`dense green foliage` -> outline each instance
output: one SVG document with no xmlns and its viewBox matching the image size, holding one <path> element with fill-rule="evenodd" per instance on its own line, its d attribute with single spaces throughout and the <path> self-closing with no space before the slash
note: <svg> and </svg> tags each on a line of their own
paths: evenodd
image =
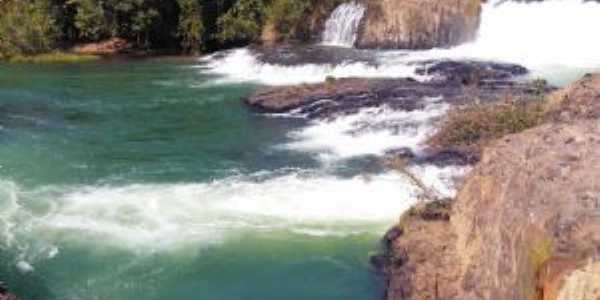
<svg viewBox="0 0 600 300">
<path fill-rule="evenodd" d="M 262 28 L 264 24 L 265 14 L 266 8 L 264 0 L 240 0 L 222 16 L 218 20 L 217 25 L 219 29 L 218 38 L 221 42 L 234 41 L 254 41 L 260 39 Z"/>
<path fill-rule="evenodd" d="M 180 12 L 177 35 L 180 39 L 181 46 L 184 50 L 195 53 L 199 52 L 203 38 L 204 29 L 204 25 L 202 22 L 202 8 L 197 0 L 177 0 L 181 11 Z"/>
<path fill-rule="evenodd" d="M 21 1 L 17 1 L 8 4 L 0 2 L 0 11 L 1 15 L 0 20 L 0 57 L 18 54 L 29 54 L 46 51 L 53 48 L 57 33 L 54 19 L 50 13 L 48 5 L 43 1 L 33 1 L 29 2 Z"/>
<path fill-rule="evenodd" d="M 314 31 L 314 19 L 316 13 L 322 20 L 341 0 L 335 0 L 79 0 L 0 0 L 0 55 L 4 56 L 43 53 L 58 47 L 67 48 L 77 43 L 95 42 L 114 37 L 124 38 L 133 44 L 135 49 L 196 52 L 221 48 L 260 41 L 266 26 L 276 40 L 301 39 L 307 40 Z"/>
</svg>

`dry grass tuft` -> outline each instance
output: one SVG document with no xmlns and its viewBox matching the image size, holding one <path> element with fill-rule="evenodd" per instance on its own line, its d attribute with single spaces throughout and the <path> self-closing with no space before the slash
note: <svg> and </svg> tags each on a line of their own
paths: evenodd
<svg viewBox="0 0 600 300">
<path fill-rule="evenodd" d="M 545 115 L 545 101 L 537 100 L 517 100 L 509 99 L 501 103 L 485 104 L 471 104 L 455 108 L 449 113 L 445 121 L 438 132 L 429 139 L 429 145 L 435 148 L 456 148 L 463 149 L 475 152 L 480 152 L 480 150 L 492 141 L 507 135 L 520 132 L 538 125 L 544 121 Z"/>
</svg>

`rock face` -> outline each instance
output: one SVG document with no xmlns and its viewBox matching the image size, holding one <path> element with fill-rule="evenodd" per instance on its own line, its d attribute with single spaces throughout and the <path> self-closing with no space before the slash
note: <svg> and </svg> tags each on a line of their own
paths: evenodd
<svg viewBox="0 0 600 300">
<path fill-rule="evenodd" d="M 359 29 L 356 45 L 360 48 L 427 49 L 435 47 L 446 47 L 461 44 L 474 38 L 480 23 L 481 4 L 479 0 L 369 0 L 366 14 Z"/>
<path fill-rule="evenodd" d="M 461 188 L 447 219 L 430 220 L 419 215 L 410 217 L 400 227 L 401 234 L 387 242 L 389 246 L 385 270 L 388 277 L 388 299 L 518 299 L 571 300 L 598 299 L 600 292 L 600 185 L 597 179 L 600 175 L 600 123 L 595 113 L 599 108 L 600 75 L 590 75 L 555 94 L 550 122 L 530 130 L 501 139 L 484 151 L 481 161 L 470 174 Z"/>
<path fill-rule="evenodd" d="M 553 94 L 550 100 L 552 105 L 551 109 L 553 110 L 552 114 L 555 121 L 569 122 L 575 118 L 600 119 L 600 91 L 600 74 L 587 74 L 580 80 Z"/>
<path fill-rule="evenodd" d="M 308 84 L 295 86 L 275 87 L 263 88 L 243 100 L 250 106 L 263 112 L 273 112 L 277 113 L 294 111 L 312 118 L 325 118 L 337 114 L 343 114 L 352 113 L 361 108 L 387 105 L 393 108 L 408 110 L 416 109 L 421 107 L 422 99 L 443 97 L 444 101 L 452 103 L 460 103 L 478 98 L 483 101 L 491 101 L 503 96 L 507 93 L 516 94 L 527 94 L 536 92 L 530 84 L 518 83 L 510 80 L 514 77 L 527 73 L 526 69 L 517 65 L 479 62 L 467 62 L 442 61 L 440 62 L 426 62 L 417 69 L 417 73 L 427 76 L 431 76 L 431 80 L 422 82 L 410 78 L 392 79 L 332 78 L 321 84 Z"/>
</svg>

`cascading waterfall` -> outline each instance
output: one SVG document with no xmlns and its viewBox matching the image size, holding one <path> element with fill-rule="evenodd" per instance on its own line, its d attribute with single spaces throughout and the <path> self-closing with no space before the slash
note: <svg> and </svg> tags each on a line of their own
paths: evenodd
<svg viewBox="0 0 600 300">
<path fill-rule="evenodd" d="M 414 77 L 414 62 L 441 59 L 470 59 L 499 61 L 520 64 L 530 69 L 535 77 L 544 77 L 556 84 L 564 84 L 577 78 L 583 73 L 600 69 L 600 40 L 595 39 L 597 28 L 600 28 L 600 3 L 593 1 L 584 2 L 573 0 L 549 0 L 541 2 L 489 2 L 483 5 L 482 20 L 477 39 L 471 43 L 447 49 L 435 49 L 419 51 L 372 51 L 376 59 L 375 65 L 356 60 L 337 65 L 329 64 L 305 64 L 291 66 L 262 62 L 248 49 L 236 50 L 227 55 L 208 59 L 208 68 L 215 73 L 225 75 L 225 81 L 255 81 L 273 85 L 323 81 L 327 76 L 344 77 Z M 364 8 L 359 4 L 351 2 L 339 6 L 332 14 L 323 33 L 323 44 L 352 46 Z"/>
<path fill-rule="evenodd" d="M 335 9 L 327 21 L 326 20 L 325 29 L 322 34 L 322 41 L 325 45 L 349 47 L 353 46 L 356 39 L 358 27 L 366 9 L 363 5 L 356 2 L 343 3 Z"/>
<path fill-rule="evenodd" d="M 600 29 L 600 3 L 593 1 L 552 0 L 548 1 L 530 3 L 509 1 L 500 3 L 488 3 L 484 7 L 478 38 L 474 43 L 464 45 L 450 50 L 456 55 L 471 56 L 486 59 L 500 60 L 527 65 L 532 67 L 544 65 L 548 66 L 557 65 L 576 67 L 591 67 L 600 66 L 600 40 L 596 39 L 598 27 Z"/>
</svg>

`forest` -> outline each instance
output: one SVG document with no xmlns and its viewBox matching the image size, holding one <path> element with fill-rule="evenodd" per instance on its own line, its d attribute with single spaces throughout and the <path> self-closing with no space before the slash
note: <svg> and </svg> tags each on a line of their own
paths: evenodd
<svg viewBox="0 0 600 300">
<path fill-rule="evenodd" d="M 0 0 L 0 56 L 7 57 L 14 55 L 29 55 L 47 52 L 57 49 L 67 49 L 78 43 L 96 42 L 113 37 L 125 38 L 137 49 L 146 50 L 165 50 L 182 53 L 195 53 L 206 52 L 260 41 L 263 35 L 274 41 L 294 39 L 305 40 L 310 38 L 310 23 L 302 21 L 318 7 L 326 11 L 332 9 L 340 0 L 145 0 Z"/>
</svg>

